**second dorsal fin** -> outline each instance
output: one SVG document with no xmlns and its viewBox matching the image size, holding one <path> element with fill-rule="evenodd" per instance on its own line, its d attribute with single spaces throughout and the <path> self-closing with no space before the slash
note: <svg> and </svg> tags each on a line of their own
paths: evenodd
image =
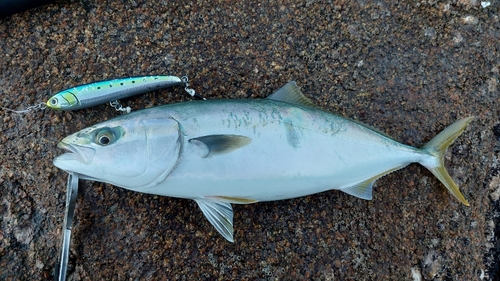
<svg viewBox="0 0 500 281">
<path fill-rule="evenodd" d="M 289 81 L 286 85 L 279 89 L 267 98 L 272 100 L 290 103 L 298 105 L 315 106 L 315 104 L 301 92 L 297 85 L 295 81 Z"/>
</svg>

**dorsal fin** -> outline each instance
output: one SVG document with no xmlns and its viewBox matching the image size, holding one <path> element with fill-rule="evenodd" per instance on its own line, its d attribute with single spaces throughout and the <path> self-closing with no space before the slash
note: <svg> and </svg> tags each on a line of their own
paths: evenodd
<svg viewBox="0 0 500 281">
<path fill-rule="evenodd" d="M 317 106 L 313 102 L 302 93 L 298 87 L 295 81 L 289 81 L 286 85 L 279 89 L 267 98 L 272 100 L 290 103 L 298 105 Z"/>
</svg>

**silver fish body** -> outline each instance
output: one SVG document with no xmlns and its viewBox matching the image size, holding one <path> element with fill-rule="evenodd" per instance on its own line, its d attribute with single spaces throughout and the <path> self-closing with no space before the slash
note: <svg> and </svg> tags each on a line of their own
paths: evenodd
<svg viewBox="0 0 500 281">
<path fill-rule="evenodd" d="M 442 158 L 447 146 L 461 133 L 472 119 L 467 117 L 455 123 L 422 148 L 416 148 L 399 143 L 358 123 L 332 114 L 312 105 L 311 101 L 304 97 L 292 81 L 267 99 L 257 100 L 230 100 L 196 101 L 156 107 L 121 116 L 85 129 L 62 140 L 59 146 L 69 151 L 53 160 L 55 165 L 64 170 L 80 174 L 80 178 L 99 181 L 140 192 L 191 199 L 196 201 L 207 218 L 226 239 L 233 241 L 232 214 L 231 203 L 241 204 L 286 199 L 336 189 L 364 199 L 372 199 L 372 185 L 379 177 L 415 162 L 422 164 L 434 173 L 461 202 L 468 204 L 444 168 Z"/>
</svg>

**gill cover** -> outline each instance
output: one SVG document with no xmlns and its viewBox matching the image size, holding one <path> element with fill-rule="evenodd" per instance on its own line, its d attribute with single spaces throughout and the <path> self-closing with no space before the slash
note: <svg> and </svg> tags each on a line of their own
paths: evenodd
<svg viewBox="0 0 500 281">
<path fill-rule="evenodd" d="M 106 181 L 112 184 L 133 190 L 151 187 L 156 185 L 164 180 L 177 163 L 181 148 L 181 134 L 179 125 L 177 121 L 171 118 L 155 118 L 151 119 L 143 119 L 137 123 L 133 123 L 133 128 L 128 128 L 121 144 L 119 139 L 116 143 L 116 150 L 124 155 L 117 157 L 123 161 L 115 162 L 116 166 L 109 172 L 115 175 L 112 180 Z"/>
<path fill-rule="evenodd" d="M 109 183 L 117 186 L 133 190 L 141 191 L 140 189 L 154 186 L 164 180 L 177 163 L 181 148 L 181 137 L 180 126 L 176 120 L 155 115 L 144 118 L 133 114 L 125 116 L 84 129 L 62 140 L 59 146 L 69 152 L 54 158 L 54 165 L 69 172 L 78 173 L 81 179 L 91 180 Z"/>
</svg>

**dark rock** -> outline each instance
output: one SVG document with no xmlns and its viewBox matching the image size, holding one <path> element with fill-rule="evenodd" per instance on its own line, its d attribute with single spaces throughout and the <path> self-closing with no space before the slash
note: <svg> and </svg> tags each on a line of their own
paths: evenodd
<svg viewBox="0 0 500 281">
<path fill-rule="evenodd" d="M 225 241 L 205 219 L 194 202 L 132 192 L 104 184 L 82 181 L 77 205 L 70 260 L 70 280 L 348 280 L 493 280 L 499 277 L 498 257 L 500 194 L 498 123 L 499 119 L 499 97 L 498 86 L 500 63 L 498 1 L 483 9 L 478 1 L 458 1 L 448 4 L 431 1 L 383 1 L 269 1 L 180 2 L 176 1 L 74 1 L 47 5 L 0 20 L 0 107 L 19 109 L 47 100 L 51 94 L 78 84 L 119 77 L 155 74 L 188 75 L 193 89 L 209 99 L 230 98 L 259 98 L 267 96 L 290 80 L 295 80 L 306 95 L 323 108 L 371 125 L 405 143 L 420 146 L 457 119 L 473 115 L 477 118 L 451 148 L 445 159 L 447 168 L 472 206 L 466 207 L 457 202 L 426 169 L 414 164 L 377 181 L 373 201 L 365 201 L 334 191 L 291 200 L 235 206 L 235 244 Z M 59 248 L 64 211 L 66 173 L 52 166 L 52 159 L 61 152 L 55 145 L 63 137 L 82 128 L 117 115 L 110 107 L 105 105 L 73 112 L 36 111 L 21 115 L 1 110 L 0 155 L 0 280 L 53 280 Z M 182 88 L 155 92 L 121 101 L 134 109 L 188 100 Z"/>
</svg>

